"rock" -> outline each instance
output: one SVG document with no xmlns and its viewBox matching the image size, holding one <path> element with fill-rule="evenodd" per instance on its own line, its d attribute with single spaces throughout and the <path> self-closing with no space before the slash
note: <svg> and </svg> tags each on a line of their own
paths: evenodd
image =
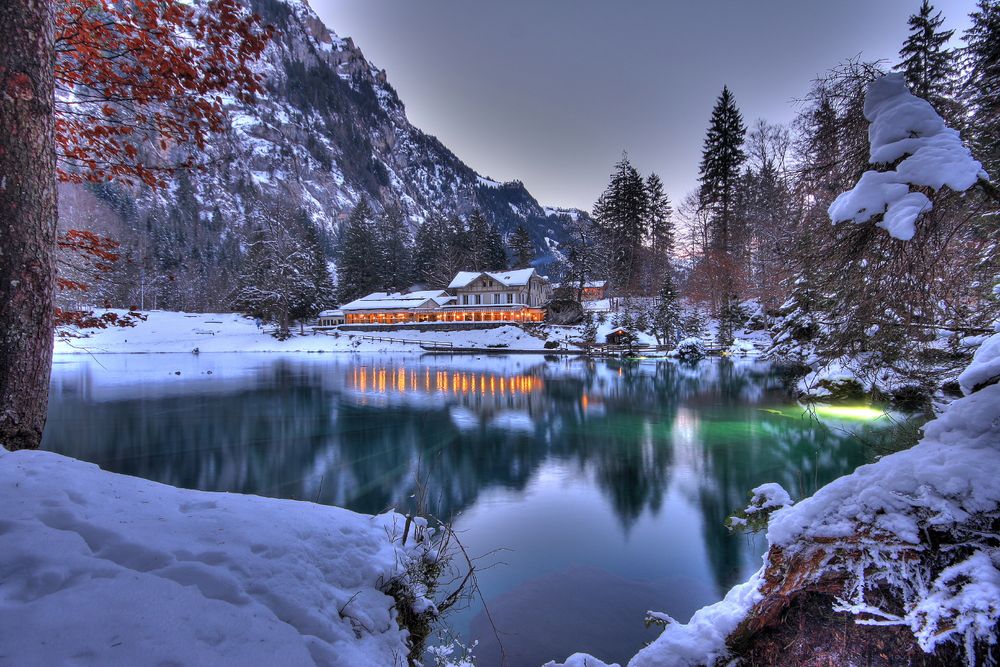
<svg viewBox="0 0 1000 667">
<path fill-rule="evenodd" d="M 583 319 L 584 315 L 584 311 L 582 305 L 577 301 L 570 299 L 556 299 L 548 303 L 546 310 L 546 321 L 551 324 L 562 325 L 571 325 L 580 323 Z"/>
</svg>

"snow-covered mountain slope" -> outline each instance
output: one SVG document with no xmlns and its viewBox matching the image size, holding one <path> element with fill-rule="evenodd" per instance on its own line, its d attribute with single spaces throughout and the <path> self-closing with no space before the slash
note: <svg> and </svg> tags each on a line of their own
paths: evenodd
<svg viewBox="0 0 1000 667">
<path fill-rule="evenodd" d="M 64 188 L 62 214 L 64 226 L 87 226 L 88 219 L 122 213 L 121 199 L 133 199 L 136 205 L 124 207 L 136 218 L 158 205 L 167 211 L 176 206 L 196 207 L 185 216 L 191 221 L 215 217 L 214 234 L 244 218 L 247 199 L 262 195 L 304 210 L 322 227 L 332 232 L 363 197 L 377 210 L 393 207 L 414 226 L 431 216 L 467 215 L 477 208 L 506 234 L 522 224 L 529 230 L 544 263 L 553 259 L 553 250 L 565 237 L 565 226 L 579 211 L 544 210 L 519 180 L 500 184 L 475 172 L 435 138 L 414 127 L 407 118 L 404 105 L 388 81 L 386 73 L 370 63 L 350 38 L 341 38 L 325 26 L 304 0 L 244 0 L 250 8 L 278 30 L 259 65 L 268 89 L 251 108 L 233 101 L 229 104 L 230 126 L 224 134 L 216 136 L 207 151 L 213 156 L 208 170 L 190 176 L 191 183 L 173 184 L 169 193 L 123 192 L 119 186 Z"/>
</svg>

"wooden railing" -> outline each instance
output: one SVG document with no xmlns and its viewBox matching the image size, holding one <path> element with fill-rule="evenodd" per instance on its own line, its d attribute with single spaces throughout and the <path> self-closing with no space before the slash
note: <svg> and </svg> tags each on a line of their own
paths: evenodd
<svg viewBox="0 0 1000 667">
<path fill-rule="evenodd" d="M 448 341 L 444 341 L 412 339 L 388 336 L 377 336 L 365 334 L 359 334 L 351 332 L 332 332 L 316 327 L 313 332 L 325 335 L 345 336 L 351 339 L 357 339 L 374 342 L 383 342 L 409 344 L 422 346 L 452 348 L 454 344 Z"/>
</svg>

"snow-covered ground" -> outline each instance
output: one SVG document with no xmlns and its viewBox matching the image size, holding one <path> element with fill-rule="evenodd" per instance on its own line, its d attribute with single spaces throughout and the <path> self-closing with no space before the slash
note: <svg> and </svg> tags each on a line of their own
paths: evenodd
<svg viewBox="0 0 1000 667">
<path fill-rule="evenodd" d="M 399 545 L 405 519 L 394 513 L 371 516 L 304 502 L 186 490 L 103 471 L 96 466 L 49 452 L 0 450 L 0 624 L 0 663 L 12 665 L 335 665 L 344 667 L 406 665 L 406 632 L 397 624 L 393 598 L 379 590 L 419 551 Z"/>
<path fill-rule="evenodd" d="M 56 354 L 90 353 L 191 353 L 196 349 L 201 352 L 423 352 L 419 344 L 392 341 L 396 339 L 429 343 L 449 343 L 457 347 L 479 347 L 502 346 L 514 350 L 544 350 L 545 339 L 528 333 L 519 327 L 507 325 L 494 328 L 455 331 L 415 330 L 381 331 L 345 331 L 338 335 L 314 333 L 307 327 L 305 335 L 299 335 L 296 329 L 292 338 L 282 342 L 271 335 L 271 327 L 258 327 L 252 319 L 233 313 L 188 313 L 150 310 L 145 321 L 132 328 L 112 328 L 82 332 L 85 337 L 56 339 L 55 350 Z"/>
</svg>

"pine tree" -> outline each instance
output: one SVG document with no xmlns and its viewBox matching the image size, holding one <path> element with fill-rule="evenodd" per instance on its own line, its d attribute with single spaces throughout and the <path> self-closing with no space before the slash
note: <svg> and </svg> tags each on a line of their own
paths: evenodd
<svg viewBox="0 0 1000 667">
<path fill-rule="evenodd" d="M 522 225 L 518 225 L 511 238 L 511 248 L 516 266 L 516 268 L 525 268 L 529 267 L 535 256 L 535 252 L 534 245 L 526 228 Z"/>
<path fill-rule="evenodd" d="M 903 72 L 912 93 L 928 101 L 945 117 L 953 115 L 945 112 L 952 82 L 955 72 L 955 55 L 953 50 L 946 47 L 955 30 L 941 30 L 944 20 L 940 12 L 934 13 L 934 9 L 928 0 L 923 0 L 918 13 L 909 17 L 910 32 L 899 53 L 901 61 L 895 68 Z"/>
<path fill-rule="evenodd" d="M 414 252 L 414 279 L 418 282 L 425 282 L 429 284 L 446 284 L 450 277 L 443 275 L 443 268 L 446 264 L 445 257 L 447 250 L 447 222 L 440 218 L 433 217 L 425 220 L 418 228 L 415 235 Z"/>
<path fill-rule="evenodd" d="M 238 279 L 238 287 L 232 298 L 233 304 L 240 312 L 278 326 L 276 336 L 283 339 L 289 336 L 289 328 L 292 320 L 314 317 L 318 312 L 328 286 L 321 283 L 317 284 L 316 268 L 313 264 L 317 256 L 316 246 L 292 234 L 289 223 L 271 210 L 261 214 L 261 223 L 252 233 L 244 268 Z"/>
<path fill-rule="evenodd" d="M 479 210 L 473 212 L 469 219 L 468 228 L 469 241 L 471 245 L 471 263 L 468 268 L 478 271 L 501 270 L 506 269 L 507 261 L 502 236 L 494 225 L 488 222 Z"/>
<path fill-rule="evenodd" d="M 598 330 L 597 323 L 592 312 L 585 312 L 581 337 L 584 342 L 590 344 L 594 344 L 597 340 Z"/>
<path fill-rule="evenodd" d="M 508 268 L 508 259 L 503 236 L 496 224 L 489 223 L 484 250 L 485 263 L 489 270 L 503 270 Z"/>
<path fill-rule="evenodd" d="M 626 154 L 616 165 L 608 186 L 593 207 L 594 221 L 600 226 L 606 243 L 612 281 L 615 287 L 633 292 L 637 289 L 640 276 L 638 263 L 644 239 L 648 236 L 649 201 L 645 182 L 630 162 Z"/>
<path fill-rule="evenodd" d="M 341 229 L 340 240 L 336 253 L 337 267 L 337 298 L 340 303 L 346 303 L 377 290 L 380 282 L 380 260 L 373 219 L 373 213 L 367 202 L 363 199 L 355 207 Z"/>
<path fill-rule="evenodd" d="M 475 261 L 471 236 L 466 222 L 457 216 L 453 216 L 448 222 L 447 227 L 443 269 L 445 275 L 448 276 L 448 280 L 459 271 L 468 270 Z"/>
<path fill-rule="evenodd" d="M 741 114 L 729 89 L 725 86 L 714 108 L 704 144 L 699 174 L 699 203 L 701 208 L 709 212 L 711 228 L 711 254 L 706 258 L 712 279 L 711 291 L 713 299 L 718 305 L 717 312 L 720 322 L 720 343 L 727 345 L 732 341 L 733 309 L 738 296 L 739 273 L 746 247 L 737 247 L 734 242 L 739 235 L 735 234 L 737 193 L 742 167 L 746 157 L 742 147 L 746 131 Z"/>
<path fill-rule="evenodd" d="M 669 255 L 673 252 L 675 242 L 673 222 L 672 218 L 673 210 L 669 197 L 664 191 L 662 182 L 658 174 L 652 173 L 646 178 L 646 186 L 648 206 L 648 227 L 650 246 L 654 255 Z"/>
<path fill-rule="evenodd" d="M 723 252 L 732 252 L 732 233 L 734 196 L 742 166 L 746 158 L 743 147 L 746 130 L 741 114 L 728 87 L 724 87 L 713 110 L 710 125 L 704 142 L 702 159 L 699 169 L 699 195 L 701 208 L 711 210 L 713 217 L 713 247 Z"/>
<path fill-rule="evenodd" d="M 322 310 L 334 306 L 335 294 L 330 274 L 328 262 L 320 240 L 320 235 L 315 225 L 311 223 L 305 227 L 302 240 L 302 256 L 308 259 L 308 263 L 304 267 L 303 281 L 296 283 L 301 289 L 294 295 L 290 305 L 290 319 L 300 322 L 300 330 L 304 321 L 316 318 Z"/>
<path fill-rule="evenodd" d="M 680 329 L 680 312 L 678 295 L 670 271 L 667 271 L 664 275 L 658 294 L 652 322 L 654 333 L 660 344 L 673 348 L 678 343 L 678 333 Z"/>
<path fill-rule="evenodd" d="M 1000 177 L 1000 0 L 980 0 L 976 11 L 970 14 L 971 26 L 964 35 L 967 46 L 965 50 L 969 73 L 965 88 L 968 92 L 965 100 L 973 115 L 970 133 L 974 153 L 994 180 Z"/>
<path fill-rule="evenodd" d="M 377 272 L 378 276 L 377 290 L 391 292 L 401 291 L 414 282 L 413 267 L 413 241 L 404 219 L 398 210 L 390 208 L 375 221 L 374 234 L 378 259 Z"/>
</svg>

